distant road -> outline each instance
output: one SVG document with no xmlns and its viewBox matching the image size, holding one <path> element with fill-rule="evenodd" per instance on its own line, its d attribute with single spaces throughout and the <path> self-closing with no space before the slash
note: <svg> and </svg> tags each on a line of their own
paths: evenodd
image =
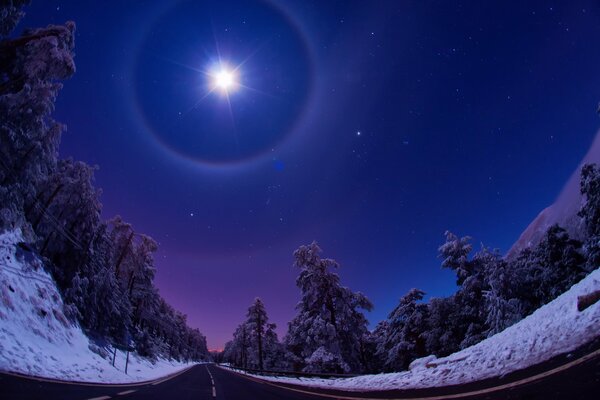
<svg viewBox="0 0 600 400">
<path fill-rule="evenodd" d="M 559 357 L 543 364 L 500 378 L 451 387 L 413 390 L 358 393 L 316 389 L 293 385 L 273 384 L 258 380 L 209 364 L 195 366 L 171 378 L 138 385 L 95 385 L 73 384 L 43 381 L 0 373 L 0 399 L 5 400 L 93 400 L 121 399 L 126 400 L 146 399 L 167 400 L 220 400 L 329 399 L 415 399 L 432 400 L 451 399 L 522 400 L 579 399 L 600 399 L 600 352 L 594 351 L 581 361 L 568 368 L 561 369 L 561 365 L 569 364 L 587 355 L 583 354 Z M 527 380 L 536 377 L 533 381 L 511 387 L 511 383 Z M 546 376 L 547 370 L 558 370 Z M 500 386 L 502 390 L 494 390 Z"/>
</svg>

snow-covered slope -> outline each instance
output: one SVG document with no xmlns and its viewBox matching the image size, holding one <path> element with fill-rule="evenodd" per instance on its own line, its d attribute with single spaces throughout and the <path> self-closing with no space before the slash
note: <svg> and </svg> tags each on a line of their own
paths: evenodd
<svg viewBox="0 0 600 400">
<path fill-rule="evenodd" d="M 186 368 L 188 364 L 164 360 L 159 360 L 155 364 L 134 354 L 130 356 L 128 374 L 124 374 L 125 362 L 125 354 L 117 350 L 115 366 L 111 365 L 113 351 L 109 348 L 100 349 L 88 339 L 79 326 L 68 321 L 64 314 L 62 299 L 51 276 L 42 268 L 42 264 L 32 253 L 20 249 L 17 245 L 22 239 L 19 231 L 0 233 L 0 371 L 9 371 L 44 377 L 78 381 L 123 383 L 154 379 Z M 99 353 L 105 354 L 105 359 Z"/>
<path fill-rule="evenodd" d="M 543 210 L 540 213 L 529 225 L 507 253 L 507 259 L 516 255 L 523 249 L 536 245 L 541 239 L 549 227 L 555 224 L 558 224 L 566 229 L 572 237 L 579 238 L 581 231 L 581 220 L 577 215 L 581 205 L 582 200 L 582 196 L 580 192 L 580 174 L 582 166 L 588 163 L 595 163 L 600 164 L 600 130 L 596 136 L 590 148 L 565 185 L 554 203 Z"/>
<path fill-rule="evenodd" d="M 573 350 L 600 336 L 600 301 L 579 313 L 577 309 L 577 297 L 600 289 L 600 269 L 597 270 L 550 303 L 542 307 L 526 318 L 505 330 L 473 346 L 443 358 L 428 357 L 414 361 L 411 365 L 409 371 L 330 380 L 310 378 L 259 377 L 263 379 L 319 387 L 349 390 L 378 390 L 405 389 L 452 385 L 475 381 L 502 375 L 540 363 L 553 357 Z"/>
</svg>

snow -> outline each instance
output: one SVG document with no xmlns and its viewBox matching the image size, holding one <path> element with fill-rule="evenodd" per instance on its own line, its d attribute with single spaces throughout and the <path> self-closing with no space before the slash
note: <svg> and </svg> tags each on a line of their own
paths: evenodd
<svg viewBox="0 0 600 400">
<path fill-rule="evenodd" d="M 72 323 L 65 317 L 62 299 L 52 278 L 42 267 L 42 262 L 32 253 L 19 249 L 17 244 L 23 240 L 20 231 L 0 232 L 0 370 L 56 379 L 85 382 L 124 383 L 152 380 L 177 372 L 193 364 L 161 359 L 154 363 L 132 353 L 129 359 L 128 374 L 124 373 L 126 356 L 124 352 L 118 350 L 116 354 L 115 367 L 111 365 L 113 352 L 111 346 L 100 347 L 89 339 L 77 324 Z"/>
<path fill-rule="evenodd" d="M 535 246 L 542 238 L 551 225 L 557 224 L 566 229 L 570 236 L 577 239 L 581 239 L 582 225 L 581 218 L 576 215 L 579 210 L 583 199 L 580 190 L 580 184 L 581 170 L 584 165 L 590 163 L 600 164 L 600 131 L 598 131 L 592 144 L 584 157 L 570 177 L 553 204 L 544 209 L 529 225 L 523 232 L 508 252 L 506 257 L 510 259 L 518 255 L 521 250 Z"/>
<path fill-rule="evenodd" d="M 597 269 L 568 291 L 519 322 L 503 331 L 475 345 L 443 358 L 430 356 L 414 361 L 408 371 L 346 378 L 329 379 L 256 376 L 258 378 L 277 382 L 299 384 L 315 387 L 358 391 L 375 390 L 410 389 L 461 384 L 504 375 L 540 363 L 560 354 L 567 353 L 589 342 L 600 335 L 600 300 L 580 313 L 577 309 L 577 297 L 600 289 L 600 269 Z"/>
</svg>

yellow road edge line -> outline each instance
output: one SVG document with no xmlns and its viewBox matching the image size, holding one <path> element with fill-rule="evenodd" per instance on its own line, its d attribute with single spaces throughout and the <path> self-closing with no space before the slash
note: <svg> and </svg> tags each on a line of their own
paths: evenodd
<svg viewBox="0 0 600 400">
<path fill-rule="evenodd" d="M 138 390 L 128 390 L 126 391 L 125 391 L 117 393 L 117 395 L 121 396 L 136 392 Z"/>
<path fill-rule="evenodd" d="M 572 367 L 583 363 L 599 355 L 600 355 L 600 349 L 599 349 L 578 359 L 562 365 L 553 369 L 543 372 L 533 376 L 490 388 L 461 393 L 422 397 L 402 397 L 388 400 L 433 400 L 454 399 L 490 393 L 527 384 L 552 375 Z M 337 395 L 293 388 L 286 386 L 267 380 L 246 375 L 217 365 L 217 367 L 230 372 L 235 373 L 247 379 L 296 392 L 313 395 L 317 396 L 342 400 L 382 400 L 382 398 L 377 398 Z M 340 389 L 319 387 L 314 387 L 317 389 L 334 390 L 344 390 Z M 421 389 L 429 389 L 427 388 L 418 388 Z"/>
</svg>

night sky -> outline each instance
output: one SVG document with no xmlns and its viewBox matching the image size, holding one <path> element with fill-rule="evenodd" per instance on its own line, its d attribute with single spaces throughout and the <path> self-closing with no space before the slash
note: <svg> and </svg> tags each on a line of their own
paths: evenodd
<svg viewBox="0 0 600 400">
<path fill-rule="evenodd" d="M 436 253 L 446 228 L 505 252 L 534 217 L 553 200 L 586 151 L 600 124 L 595 111 L 600 97 L 600 4 L 596 1 L 501 1 L 495 2 L 407 1 L 78 1 L 34 0 L 19 28 L 76 21 L 76 75 L 64 84 L 54 116 L 69 127 L 62 140 L 61 155 L 99 165 L 95 181 L 103 190 L 103 218 L 117 214 L 159 242 L 157 284 L 163 296 L 207 336 L 210 349 L 223 347 L 254 297 L 260 296 L 283 335 L 299 298 L 292 261 L 293 250 L 316 239 L 326 256 L 338 259 L 343 283 L 366 294 L 376 305 L 368 317 L 372 324 L 384 318 L 406 291 L 415 286 L 436 297 L 453 293 L 455 280 L 450 271 L 442 270 Z M 227 91 L 214 87 L 215 74 L 228 67 L 234 75 L 235 85 Z"/>
</svg>

